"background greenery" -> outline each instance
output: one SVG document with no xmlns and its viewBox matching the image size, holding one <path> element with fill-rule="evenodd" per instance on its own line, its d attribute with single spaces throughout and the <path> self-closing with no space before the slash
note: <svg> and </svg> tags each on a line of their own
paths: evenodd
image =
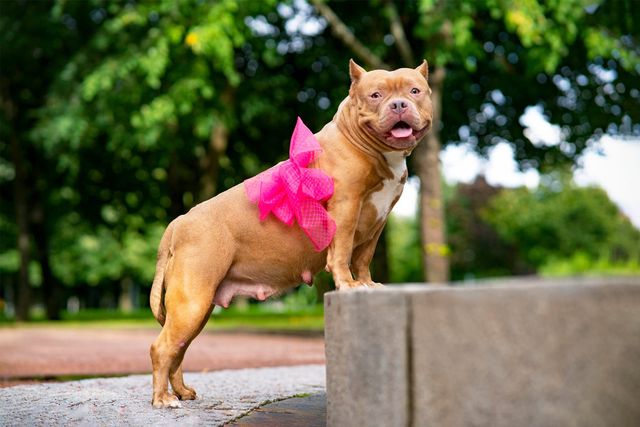
<svg viewBox="0 0 640 427">
<path fill-rule="evenodd" d="M 477 0 L 397 2 L 378 0 L 358 3 L 306 1 L 68 1 L 43 2 L 11 0 L 0 3 L 0 311 L 23 320 L 34 314 L 56 319 L 67 309 L 118 308 L 128 310 L 146 306 L 158 242 L 167 223 L 194 205 L 285 158 L 294 118 L 299 114 L 314 131 L 330 120 L 349 86 L 347 62 L 351 56 L 368 66 L 415 66 L 423 56 L 430 61 L 434 87 L 441 96 L 442 123 L 424 145 L 410 169 L 423 180 L 422 189 L 442 185 L 428 181 L 425 159 L 443 144 L 468 142 L 482 155 L 499 142 L 511 143 L 521 167 L 539 169 L 546 176 L 538 190 L 493 188 L 483 181 L 443 189 L 443 204 L 449 243 L 430 255 L 423 231 L 434 222 L 422 215 L 415 219 L 393 217 L 376 255 L 374 269 L 380 282 L 424 281 L 426 256 L 437 256 L 449 265 L 453 280 L 516 274 L 639 273 L 640 234 L 600 189 L 575 187 L 567 173 L 582 151 L 605 132 L 622 137 L 640 134 L 639 53 L 637 26 L 640 18 L 636 1 L 589 1 Z M 550 146 L 529 140 L 519 118 L 530 105 L 540 106 L 548 120 L 561 126 L 564 142 Z M 319 302 L 317 291 L 304 287 L 277 303 L 299 307 Z M 340 22 L 365 50 L 347 42 Z M 325 274 L 317 280 L 320 293 L 331 286 Z"/>
</svg>

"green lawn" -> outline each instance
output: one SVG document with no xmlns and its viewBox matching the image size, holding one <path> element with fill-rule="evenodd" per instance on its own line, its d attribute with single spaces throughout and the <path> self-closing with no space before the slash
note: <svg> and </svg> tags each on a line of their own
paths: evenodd
<svg viewBox="0 0 640 427">
<path fill-rule="evenodd" d="M 272 306 L 264 304 L 251 304 L 246 307 L 232 307 L 226 310 L 215 311 L 205 330 L 272 331 L 311 332 L 322 332 L 324 325 L 323 306 L 319 305 L 310 306 L 297 309 L 277 310 Z M 37 318 L 27 323 L 17 323 L 11 320 L 0 318 L 0 327 L 25 326 L 85 327 L 106 328 L 160 328 L 149 309 L 130 312 L 125 312 L 110 310 L 83 310 L 77 313 L 63 313 L 61 321 L 49 321 L 41 318 Z"/>
</svg>

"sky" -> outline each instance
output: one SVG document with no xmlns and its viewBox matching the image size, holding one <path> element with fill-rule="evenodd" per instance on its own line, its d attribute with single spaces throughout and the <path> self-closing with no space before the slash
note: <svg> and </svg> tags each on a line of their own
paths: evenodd
<svg viewBox="0 0 640 427">
<path fill-rule="evenodd" d="M 620 139 L 605 135 L 595 144 L 583 153 L 574 172 L 574 180 L 579 185 L 599 185 L 630 219 L 636 227 L 640 228 L 640 139 Z M 449 184 L 472 182 L 479 173 L 484 173 L 489 184 L 510 187 L 526 186 L 534 189 L 541 179 L 535 170 L 520 172 L 513 157 L 513 150 L 508 143 L 499 143 L 491 151 L 487 159 L 480 158 L 468 145 L 449 145 L 443 150 L 440 157 L 443 176 Z M 416 214 L 418 202 L 417 196 L 419 185 L 417 178 L 411 177 L 406 185 L 402 196 L 393 212 L 403 216 L 412 216 Z M 541 128 L 534 118 L 533 123 L 539 131 Z M 548 131 L 552 135 L 555 131 L 552 126 Z"/>
</svg>

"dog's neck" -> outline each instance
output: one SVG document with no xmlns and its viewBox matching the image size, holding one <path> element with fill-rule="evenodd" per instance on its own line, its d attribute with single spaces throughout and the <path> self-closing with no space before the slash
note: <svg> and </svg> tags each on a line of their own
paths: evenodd
<svg viewBox="0 0 640 427">
<path fill-rule="evenodd" d="M 379 159 L 383 158 L 383 153 L 390 149 L 387 147 L 371 134 L 365 130 L 366 123 L 364 123 L 359 116 L 358 107 L 350 97 L 346 97 L 341 103 L 332 121 L 333 121 L 339 131 L 349 143 L 359 150 L 374 158 Z M 347 126 L 346 123 L 358 123 L 358 126 Z"/>
<path fill-rule="evenodd" d="M 366 122 L 361 119 L 358 111 L 358 107 L 348 95 L 340 104 L 337 111 L 332 120 L 336 128 L 348 143 L 374 160 L 376 164 L 384 166 L 385 172 L 389 167 L 386 154 L 395 152 L 373 135 L 365 130 Z M 404 152 L 400 151 L 406 158 L 412 150 L 405 150 Z M 346 123 L 358 123 L 358 126 L 347 126 Z"/>
</svg>

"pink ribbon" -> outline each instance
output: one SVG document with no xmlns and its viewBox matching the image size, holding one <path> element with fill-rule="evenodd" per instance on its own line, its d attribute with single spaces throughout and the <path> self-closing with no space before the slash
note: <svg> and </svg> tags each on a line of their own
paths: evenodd
<svg viewBox="0 0 640 427">
<path fill-rule="evenodd" d="M 336 230 L 335 223 L 328 213 L 322 202 L 328 200 L 333 194 L 334 189 L 332 178 L 319 169 L 308 168 L 309 164 L 314 161 L 322 151 L 320 145 L 314 135 L 298 117 L 297 122 L 290 141 L 290 158 L 244 182 L 245 190 L 250 201 L 257 203 L 260 214 L 260 220 L 263 220 L 271 213 L 281 221 L 290 226 L 295 220 L 312 242 L 317 251 L 323 251 L 331 242 Z"/>
</svg>

